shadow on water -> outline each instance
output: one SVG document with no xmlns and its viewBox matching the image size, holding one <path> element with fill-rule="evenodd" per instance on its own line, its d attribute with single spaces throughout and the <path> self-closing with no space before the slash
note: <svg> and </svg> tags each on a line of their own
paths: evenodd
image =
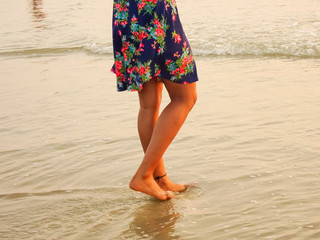
<svg viewBox="0 0 320 240">
<path fill-rule="evenodd" d="M 133 219 L 129 224 L 129 229 L 124 233 L 124 237 L 128 237 L 141 239 L 180 239 L 181 236 L 175 235 L 175 224 L 181 215 L 175 210 L 173 201 L 169 201 L 161 202 L 154 200 L 147 203 L 137 208 L 132 214 Z"/>
</svg>

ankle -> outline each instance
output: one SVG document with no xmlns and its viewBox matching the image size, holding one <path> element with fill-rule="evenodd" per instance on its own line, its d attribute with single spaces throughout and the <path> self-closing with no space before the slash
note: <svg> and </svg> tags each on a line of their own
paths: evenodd
<svg viewBox="0 0 320 240">
<path fill-rule="evenodd" d="M 153 180 L 153 174 L 148 172 L 143 172 L 141 173 L 137 173 L 137 174 L 139 177 L 140 178 L 144 180 L 147 179 L 152 178 Z"/>
<path fill-rule="evenodd" d="M 154 176 L 154 180 L 159 183 L 161 181 L 159 180 L 164 180 L 164 179 L 167 175 L 167 173 L 164 173 L 164 174 L 156 176 Z"/>
</svg>

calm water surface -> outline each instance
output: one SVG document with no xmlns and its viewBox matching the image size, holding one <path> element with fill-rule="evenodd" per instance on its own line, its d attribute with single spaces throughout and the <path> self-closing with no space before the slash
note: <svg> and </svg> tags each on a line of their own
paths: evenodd
<svg viewBox="0 0 320 240">
<path fill-rule="evenodd" d="M 180 15 L 196 56 L 200 79 L 198 86 L 199 100 L 165 156 L 168 173 L 174 181 L 195 183 L 195 187 L 169 201 L 161 202 L 130 190 L 127 185 L 143 157 L 136 129 L 137 97 L 135 93 L 116 93 L 115 77 L 109 72 L 112 62 L 111 15 L 112 1 L 48 0 L 20 1 L 13 0 L 0 2 L 0 103 L 0 239 L 212 239 L 237 239 L 241 240 L 272 239 L 320 239 L 320 233 L 320 143 L 320 81 L 320 1 L 238 1 L 206 0 L 198 1 L 184 0 L 178 1 Z M 168 101 L 168 96 L 164 95 L 163 108 Z"/>
</svg>

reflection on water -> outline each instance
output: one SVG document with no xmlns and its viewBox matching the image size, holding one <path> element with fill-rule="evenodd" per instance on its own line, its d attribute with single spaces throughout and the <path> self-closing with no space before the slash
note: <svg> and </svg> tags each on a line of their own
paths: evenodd
<svg viewBox="0 0 320 240">
<path fill-rule="evenodd" d="M 47 16 L 47 13 L 43 11 L 43 0 L 32 0 L 32 13 L 34 18 L 33 21 L 36 22 L 40 22 L 44 20 Z"/>
<path fill-rule="evenodd" d="M 154 239 L 180 239 L 180 237 L 174 234 L 175 230 L 175 224 L 181 215 L 174 209 L 174 205 L 172 201 L 161 202 L 157 201 L 152 201 L 136 209 L 134 213 L 133 219 L 130 225 L 130 230 L 137 236 L 149 238 Z"/>
</svg>

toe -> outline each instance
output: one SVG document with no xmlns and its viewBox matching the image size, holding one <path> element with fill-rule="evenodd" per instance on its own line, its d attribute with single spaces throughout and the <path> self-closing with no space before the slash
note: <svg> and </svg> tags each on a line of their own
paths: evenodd
<svg viewBox="0 0 320 240">
<path fill-rule="evenodd" d="M 175 196 L 174 195 L 172 191 L 167 191 L 167 199 L 171 199 Z"/>
</svg>

